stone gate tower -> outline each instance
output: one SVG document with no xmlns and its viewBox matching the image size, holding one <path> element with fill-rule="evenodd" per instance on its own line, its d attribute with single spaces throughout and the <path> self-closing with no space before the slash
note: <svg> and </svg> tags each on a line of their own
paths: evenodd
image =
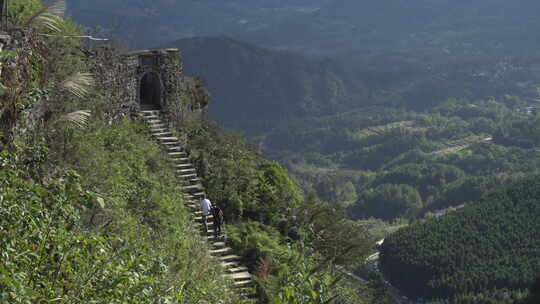
<svg viewBox="0 0 540 304">
<path fill-rule="evenodd" d="M 130 108 L 138 110 L 145 109 L 151 109 L 169 111 L 171 106 L 171 102 L 176 102 L 180 95 L 181 83 L 183 76 L 183 69 L 180 58 L 180 52 L 176 49 L 162 49 L 158 50 L 151 50 L 139 51 L 127 53 L 122 55 L 123 67 L 127 71 L 126 87 L 128 100 L 124 101 L 130 103 Z"/>
<path fill-rule="evenodd" d="M 137 51 L 120 54 L 116 53 L 113 48 L 106 46 L 96 49 L 96 54 L 99 61 L 93 71 L 101 87 L 111 94 L 109 97 L 112 103 L 114 113 L 135 114 L 142 110 L 160 110 L 165 118 L 171 123 L 180 127 L 188 121 L 199 121 L 206 116 L 209 95 L 199 79 L 184 76 L 180 50 L 171 48 Z"/>
</svg>

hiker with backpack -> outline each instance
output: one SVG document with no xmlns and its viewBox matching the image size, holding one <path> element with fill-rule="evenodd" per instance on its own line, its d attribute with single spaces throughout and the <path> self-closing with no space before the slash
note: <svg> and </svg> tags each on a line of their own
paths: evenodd
<svg viewBox="0 0 540 304">
<path fill-rule="evenodd" d="M 222 228 L 224 221 L 223 213 L 221 209 L 217 205 L 212 208 L 212 212 L 214 220 L 214 229 L 215 237 L 222 234 Z"/>
</svg>

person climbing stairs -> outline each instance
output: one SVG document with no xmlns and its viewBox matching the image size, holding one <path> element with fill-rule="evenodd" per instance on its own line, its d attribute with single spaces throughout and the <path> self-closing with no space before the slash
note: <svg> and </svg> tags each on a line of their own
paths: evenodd
<svg viewBox="0 0 540 304">
<path fill-rule="evenodd" d="M 173 168 L 182 185 L 184 200 L 186 205 L 193 215 L 195 221 L 200 228 L 201 233 L 203 231 L 202 214 L 199 201 L 207 195 L 194 166 L 189 161 L 188 155 L 181 146 L 179 138 L 175 137 L 166 124 L 161 118 L 161 114 L 159 110 L 141 110 L 140 115 L 150 127 L 152 137 L 163 147 L 172 163 Z M 214 222 L 213 215 L 209 214 L 207 218 L 208 222 L 208 233 L 201 236 L 208 242 L 210 255 L 219 262 L 226 272 L 225 276 L 233 282 L 233 286 L 237 292 L 246 299 L 255 299 L 256 295 L 253 291 L 254 282 L 247 268 L 242 262 L 240 256 L 236 255 L 233 249 L 229 247 L 219 238 L 214 235 Z"/>
</svg>

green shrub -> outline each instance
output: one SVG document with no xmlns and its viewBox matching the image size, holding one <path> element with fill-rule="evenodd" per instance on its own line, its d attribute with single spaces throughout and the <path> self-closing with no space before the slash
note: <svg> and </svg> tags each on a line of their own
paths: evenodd
<svg viewBox="0 0 540 304">
<path fill-rule="evenodd" d="M 273 259 L 277 261 L 279 257 L 292 255 L 291 254 L 290 248 L 286 246 L 284 239 L 277 229 L 273 227 L 265 225 L 259 222 L 253 221 L 250 221 L 227 226 L 227 232 L 228 240 L 233 248 L 235 248 L 238 252 L 240 254 L 247 259 L 249 265 L 256 265 L 258 261 L 268 258 Z"/>
</svg>

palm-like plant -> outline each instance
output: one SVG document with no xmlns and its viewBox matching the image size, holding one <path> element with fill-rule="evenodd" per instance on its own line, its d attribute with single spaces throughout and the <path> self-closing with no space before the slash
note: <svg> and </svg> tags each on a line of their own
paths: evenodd
<svg viewBox="0 0 540 304">
<path fill-rule="evenodd" d="M 58 33 L 62 31 L 63 25 L 63 17 L 65 13 L 66 9 L 66 0 L 58 0 L 50 4 L 45 6 L 31 17 L 26 23 L 25 26 L 40 25 L 44 26 L 51 31 Z"/>
<path fill-rule="evenodd" d="M 80 110 L 73 112 L 62 115 L 58 118 L 56 122 L 65 122 L 73 125 L 78 128 L 83 129 L 87 127 L 89 120 L 91 116 L 91 111 L 89 110 Z"/>
<path fill-rule="evenodd" d="M 76 72 L 76 73 L 68 77 L 63 81 L 59 84 L 59 89 L 70 93 L 79 98 L 83 98 L 89 95 L 89 89 L 95 85 L 95 80 L 92 74 L 90 73 Z"/>
<path fill-rule="evenodd" d="M 94 86 L 95 80 L 92 74 L 88 73 L 76 72 L 76 73 L 68 77 L 63 81 L 59 84 L 58 89 L 61 91 L 65 91 L 79 98 L 87 97 L 90 93 L 90 89 Z M 84 128 L 87 126 L 89 118 L 91 117 L 91 110 L 79 110 L 77 111 L 61 115 L 56 122 L 68 122 L 79 128 Z"/>
</svg>

